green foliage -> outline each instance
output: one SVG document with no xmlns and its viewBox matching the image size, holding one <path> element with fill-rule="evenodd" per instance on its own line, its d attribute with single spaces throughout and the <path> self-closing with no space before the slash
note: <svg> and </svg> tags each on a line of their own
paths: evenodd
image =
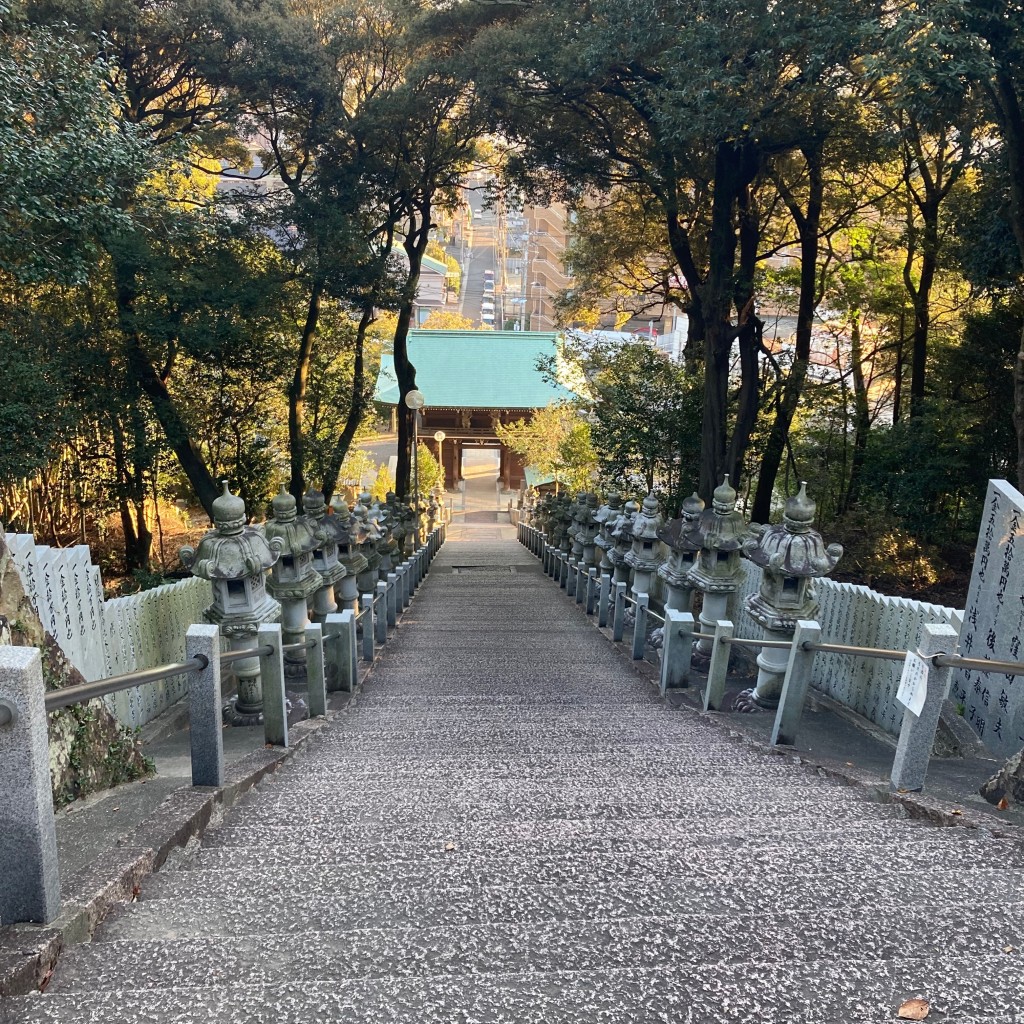
<svg viewBox="0 0 1024 1024">
<path fill-rule="evenodd" d="M 433 489 L 439 484 L 443 484 L 443 474 L 441 465 L 425 443 L 421 442 L 417 445 L 416 470 L 415 478 L 418 482 L 418 501 L 421 505 L 428 501 Z"/>
<path fill-rule="evenodd" d="M 537 410 L 529 420 L 523 419 L 496 428 L 499 439 L 542 476 L 552 478 L 560 485 L 575 491 L 589 488 L 597 468 L 595 452 L 591 443 L 590 427 L 579 409 L 569 403 L 554 403 L 543 409 Z"/>
<path fill-rule="evenodd" d="M 381 502 L 385 501 L 387 493 L 395 491 L 395 475 L 389 471 L 386 462 L 379 465 L 376 477 L 370 489 L 371 496 Z"/>
</svg>

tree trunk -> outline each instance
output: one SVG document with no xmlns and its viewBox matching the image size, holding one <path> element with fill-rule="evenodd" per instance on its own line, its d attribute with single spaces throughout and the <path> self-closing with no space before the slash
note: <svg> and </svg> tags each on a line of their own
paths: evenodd
<svg viewBox="0 0 1024 1024">
<path fill-rule="evenodd" d="M 407 231 L 403 244 L 409 263 L 409 271 L 398 316 L 393 349 L 394 366 L 399 385 L 399 402 L 396 412 L 398 430 L 397 445 L 396 491 L 405 501 L 410 501 L 414 412 L 405 405 L 406 395 L 416 388 L 415 367 L 408 358 L 408 334 L 412 325 L 415 301 L 423 258 L 429 239 L 431 200 L 429 195 L 409 211 L 407 223 Z"/>
<path fill-rule="evenodd" d="M 870 417 L 866 382 L 863 370 L 862 355 L 861 321 L 859 312 L 855 314 L 851 327 L 851 365 L 854 400 L 854 440 L 849 483 L 843 505 L 843 512 L 856 505 L 859 499 L 861 478 L 870 426 Z"/>
<path fill-rule="evenodd" d="M 192 440 L 187 426 L 180 414 L 164 382 L 156 372 L 145 350 L 135 324 L 134 306 L 137 295 L 133 271 L 118 258 L 113 257 L 115 292 L 120 330 L 128 367 L 137 386 L 149 398 L 169 445 L 204 509 L 212 517 L 213 502 L 220 492 L 201 455 Z"/>
<path fill-rule="evenodd" d="M 930 323 L 930 292 L 934 282 L 938 259 L 938 226 L 939 200 L 930 196 L 925 202 L 918 204 L 923 221 L 921 232 L 921 268 L 918 282 L 914 288 L 907 266 L 904 271 L 905 280 L 912 299 L 914 314 L 914 327 L 912 337 L 911 380 L 910 395 L 910 417 L 914 418 L 922 415 L 926 389 L 927 353 Z"/>
<path fill-rule="evenodd" d="M 289 413 L 288 417 L 290 470 L 289 490 L 301 510 L 305 484 L 304 470 L 305 459 L 304 414 L 309 372 L 315 336 L 321 310 L 324 282 L 322 278 L 318 277 L 312 281 L 306 317 L 301 334 L 294 375 L 289 390 Z"/>
<path fill-rule="evenodd" d="M 363 421 L 368 403 L 368 397 L 365 378 L 365 369 L 364 346 L 366 332 L 374 318 L 372 305 L 368 305 L 363 310 L 355 337 L 352 394 L 352 401 L 344 427 L 331 455 L 322 485 L 325 500 L 329 503 L 336 489 L 341 467 L 359 427 Z"/>
<path fill-rule="evenodd" d="M 754 522 L 767 523 L 770 517 L 772 498 L 779 470 L 785 453 L 791 425 L 801 398 L 809 366 L 815 310 L 819 291 L 817 269 L 821 215 L 824 191 L 820 149 L 809 149 L 804 151 L 808 175 L 808 195 L 806 212 L 802 211 L 791 192 L 784 190 L 784 197 L 798 231 L 801 265 L 794 356 L 794 361 L 786 378 L 774 420 L 763 452 L 751 516 Z"/>
</svg>

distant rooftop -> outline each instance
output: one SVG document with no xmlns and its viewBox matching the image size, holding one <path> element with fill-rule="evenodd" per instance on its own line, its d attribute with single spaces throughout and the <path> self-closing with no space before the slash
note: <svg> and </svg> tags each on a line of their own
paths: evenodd
<svg viewBox="0 0 1024 1024">
<path fill-rule="evenodd" d="M 448 330 L 411 330 L 408 341 L 409 357 L 416 370 L 417 388 L 423 393 L 427 408 L 534 409 L 574 397 L 566 387 L 546 381 L 537 367 L 539 358 L 556 356 L 558 335 L 554 332 Z M 384 355 L 374 400 L 385 404 L 398 405 L 399 389 L 391 355 Z"/>
</svg>

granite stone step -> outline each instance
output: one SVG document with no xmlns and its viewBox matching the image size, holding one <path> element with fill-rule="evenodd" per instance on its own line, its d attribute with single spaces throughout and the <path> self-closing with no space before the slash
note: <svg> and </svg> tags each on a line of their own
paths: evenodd
<svg viewBox="0 0 1024 1024">
<path fill-rule="evenodd" d="M 345 792 L 342 798 L 336 785 L 320 792 L 286 794 L 279 800 L 262 799 L 248 804 L 231 817 L 238 824 L 303 822 L 308 824 L 333 822 L 341 812 L 348 822 L 397 826 L 432 821 L 456 828 L 464 822 L 565 819 L 660 819 L 686 821 L 696 824 L 713 817 L 770 816 L 777 820 L 791 816 L 812 817 L 838 825 L 875 820 L 874 806 L 855 799 L 828 799 L 837 790 L 803 786 L 788 788 L 783 801 L 752 789 L 723 789 L 713 793 L 671 794 L 648 792 L 637 795 L 603 791 L 559 790 L 553 787 L 549 793 L 484 793 L 477 796 L 419 791 L 403 795 L 396 791 L 392 800 L 385 794 Z"/>
<path fill-rule="evenodd" d="M 951 870 L 963 870 L 965 865 L 992 870 L 1024 867 L 1024 850 L 1010 841 L 959 838 L 956 830 L 928 830 L 918 838 L 864 842 L 852 837 L 809 843 L 746 843 L 739 845 L 709 844 L 705 846 L 677 845 L 615 847 L 607 850 L 474 849 L 454 841 L 429 848 L 410 848 L 411 859 L 393 855 L 383 864 L 378 860 L 354 860 L 354 849 L 275 844 L 276 860 L 283 870 L 329 866 L 354 884 L 378 884 L 386 878 L 417 885 L 441 878 L 449 884 L 487 884 L 518 875 L 543 883 L 561 878 L 584 877 L 596 882 L 621 877 L 662 879 L 698 875 L 720 877 L 723 864 L 746 864 L 769 877 L 779 873 L 875 871 L 898 865 L 906 871 L 949 865 Z M 182 863 L 181 870 L 247 873 L 260 858 L 260 847 L 202 847 Z M 153 894 L 168 875 L 157 875 L 147 885 L 147 895 Z"/>
<path fill-rule="evenodd" d="M 147 898 L 147 886 L 142 886 L 141 899 L 106 926 L 111 936 L 122 938 L 180 938 L 190 934 L 251 934 L 259 932 L 325 930 L 407 924 L 428 927 L 451 924 L 631 917 L 698 913 L 733 914 L 845 908 L 858 914 L 874 906 L 997 906 L 1024 912 L 1024 893 L 1009 872 L 985 870 L 953 877 L 949 870 L 863 875 L 808 874 L 774 878 L 766 886 L 753 864 L 723 864 L 719 879 L 693 878 L 649 882 L 626 877 L 597 886 L 586 880 L 544 885 L 523 877 L 488 886 L 449 886 L 439 882 L 430 887 L 410 888 L 398 884 L 356 889 L 330 868 L 304 873 L 301 878 L 284 874 L 277 864 L 254 865 L 241 886 L 235 872 L 199 873 L 166 898 Z"/>
<path fill-rule="evenodd" d="M 539 886 L 574 885 L 608 886 L 624 879 L 634 886 L 662 884 L 671 881 L 714 881 L 746 871 L 771 879 L 783 873 L 801 877 L 821 873 L 840 878 L 851 872 L 883 880 L 895 870 L 964 870 L 966 851 L 922 845 L 925 849 L 854 846 L 845 855 L 838 858 L 834 847 L 821 854 L 817 847 L 781 850 L 770 847 L 753 856 L 733 858 L 719 848 L 622 854 L 567 854 L 560 856 L 495 855 L 484 857 L 453 851 L 436 850 L 434 857 L 400 864 L 351 864 L 343 852 L 327 848 L 318 862 L 308 857 L 291 862 L 277 857 L 272 868 L 260 867 L 257 859 L 222 865 L 200 858 L 189 866 L 187 882 L 175 872 L 161 872 L 146 882 L 141 895 L 146 899 L 170 897 L 183 886 L 190 892 L 216 892 L 219 886 L 229 886 L 232 878 L 266 879 L 271 872 L 274 887 L 300 889 L 305 885 L 354 891 L 379 888 L 484 888 L 520 881 Z M 1023 863 L 1020 855 L 1007 862 L 996 853 L 973 852 L 972 870 L 996 871 Z"/>
<path fill-rule="evenodd" d="M 946 907 L 921 909 L 913 907 L 894 912 L 892 908 L 870 908 L 854 921 L 843 910 L 730 917 L 698 914 L 689 917 L 454 926 L 390 928 L 167 940 L 103 941 L 71 947 L 62 958 L 49 992 L 87 991 L 96 987 L 117 987 L 130 978 L 133 989 L 174 988 L 218 983 L 246 985 L 340 981 L 352 978 L 503 974 L 558 971 L 595 972 L 629 968 L 713 971 L 750 962 L 791 964 L 834 961 L 838 950 L 846 962 L 898 960 L 911 952 L 916 959 L 1001 957 L 1007 946 L 1024 949 L 1024 927 L 1019 918 L 993 908 L 974 914 Z"/>
<path fill-rule="evenodd" d="M 409 1024 L 566 1024 L 583 1020 L 597 1024 L 630 1024 L 685 1020 L 689 1024 L 870 1024 L 893 1020 L 899 1003 L 911 996 L 925 996 L 935 1009 L 932 1018 L 945 1024 L 1004 1024 L 1017 1019 L 1024 992 L 1024 980 L 1011 954 L 979 958 L 907 958 L 894 961 L 815 961 L 802 964 L 745 962 L 720 971 L 633 968 L 595 972 L 570 971 L 415 978 L 379 978 L 266 985 L 207 985 L 147 990 L 132 989 L 125 978 L 120 988 L 9 999 L 0 1009 L 1 1024 L 104 1024 L 129 1020 L 169 1024 L 190 1024 L 207 1020 L 237 1024 L 307 1024 L 312 1020 L 351 1024 Z"/>
<path fill-rule="evenodd" d="M 844 815 L 844 829 L 812 812 L 780 818 L 774 815 L 759 821 L 740 813 L 690 823 L 660 818 L 604 820 L 599 818 L 490 821 L 464 821 L 455 830 L 446 822 L 418 822 L 400 826 L 376 823 L 358 823 L 330 818 L 320 823 L 296 822 L 238 824 L 236 814 L 204 836 L 204 847 L 277 845 L 281 843 L 321 846 L 326 843 L 355 855 L 362 850 L 400 848 L 436 849 L 453 840 L 463 849 L 555 849 L 559 850 L 614 849 L 618 844 L 637 843 L 661 849 L 666 843 L 678 846 L 783 842 L 788 839 L 809 843 L 830 840 L 841 834 L 863 839 L 874 836 L 881 842 L 893 834 L 893 828 L 927 831 L 930 825 L 906 821 L 906 811 L 897 805 L 880 805 L 872 817 L 857 822 Z"/>
<path fill-rule="evenodd" d="M 506 858 L 523 861 L 531 857 L 561 858 L 572 857 L 606 859 L 616 857 L 636 857 L 641 863 L 675 854 L 702 857 L 709 849 L 728 862 L 752 862 L 768 850 L 781 861 L 788 856 L 794 860 L 811 847 L 841 863 L 845 850 L 893 851 L 893 857 L 906 856 L 909 863 L 927 862 L 930 857 L 958 854 L 968 864 L 973 857 L 996 857 L 1012 868 L 1021 857 L 1012 841 L 955 839 L 961 830 L 939 830 L 914 822 L 895 830 L 890 823 L 879 823 L 848 833 L 813 829 L 726 834 L 711 832 L 665 834 L 661 829 L 646 835 L 591 831 L 569 836 L 562 832 L 526 832 L 521 828 L 511 837 L 505 828 L 491 832 L 453 833 L 446 828 L 420 829 L 395 836 L 388 832 L 363 830 L 334 833 L 324 829 L 295 833 L 279 826 L 266 829 L 221 826 L 209 834 L 209 840 L 180 860 L 184 870 L 199 864 L 214 867 L 231 867 L 260 858 L 270 843 L 283 863 L 342 861 L 347 865 L 429 861 L 456 851 L 460 857 L 481 859 Z M 446 849 L 454 842 L 455 851 Z"/>
</svg>

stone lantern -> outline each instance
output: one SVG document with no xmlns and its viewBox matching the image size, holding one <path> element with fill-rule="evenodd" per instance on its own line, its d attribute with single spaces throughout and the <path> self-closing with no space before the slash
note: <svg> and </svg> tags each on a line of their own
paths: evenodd
<svg viewBox="0 0 1024 1024">
<path fill-rule="evenodd" d="M 702 511 L 699 520 L 700 551 L 689 574 L 690 584 L 703 594 L 703 603 L 699 618 L 702 633 L 713 635 L 717 621 L 726 618 L 729 597 L 737 590 L 744 577 L 741 554 L 748 532 L 741 513 L 735 509 L 737 495 L 726 476 L 722 484 L 714 491 L 712 508 Z M 714 642 L 702 639 L 698 641 L 694 654 L 703 661 L 710 659 Z"/>
<path fill-rule="evenodd" d="M 751 536 L 745 545 L 747 557 L 763 569 L 763 577 L 759 591 L 748 598 L 746 604 L 748 613 L 764 630 L 764 639 L 792 640 L 798 620 L 815 618 L 819 607 L 813 580 L 831 573 L 844 552 L 839 544 L 825 545 L 821 535 L 812 527 L 817 505 L 806 495 L 806 483 L 801 481 L 800 492 L 785 502 L 783 523 L 767 526 L 751 525 Z M 789 656 L 789 650 L 764 648 L 757 658 L 759 670 L 756 686 L 741 693 L 734 704 L 735 709 L 747 711 L 778 706 Z"/>
<path fill-rule="evenodd" d="M 381 538 L 381 534 L 376 522 L 369 517 L 368 493 L 359 496 L 352 513 L 357 525 L 357 533 L 356 537 L 359 553 L 364 557 L 365 567 L 357 576 L 358 591 L 362 595 L 375 593 L 378 569 L 381 559 L 377 546 Z"/>
<path fill-rule="evenodd" d="M 599 528 L 595 515 L 598 509 L 598 499 L 596 494 L 588 492 L 580 496 L 575 519 L 576 527 L 576 539 L 579 543 L 582 570 L 585 574 L 587 570 L 597 564 L 595 556 L 595 544 Z"/>
<path fill-rule="evenodd" d="M 595 540 L 595 548 L 601 552 L 599 568 L 601 574 L 611 574 L 614 567 L 609 558 L 609 552 L 614 548 L 615 542 L 611 532 L 614 527 L 621 512 L 623 503 L 621 497 L 616 493 L 612 493 L 595 514 L 595 520 L 598 525 L 598 534 Z"/>
<path fill-rule="evenodd" d="M 553 512 L 553 542 L 561 553 L 568 555 L 570 551 L 572 542 L 569 530 L 571 523 L 570 510 L 571 506 L 568 497 L 560 494 L 556 500 Z"/>
<path fill-rule="evenodd" d="M 267 592 L 265 574 L 278 560 L 282 545 L 268 539 L 260 529 L 246 525 L 246 508 L 241 498 L 230 493 L 225 480 L 223 494 L 213 502 L 214 528 L 203 536 L 196 550 L 189 546 L 180 548 L 180 560 L 196 576 L 209 580 L 212 586 L 213 602 L 203 613 L 207 621 L 218 626 L 234 651 L 254 647 L 258 626 L 280 620 L 281 607 Z M 228 718 L 236 724 L 248 724 L 258 721 L 263 709 L 258 657 L 235 662 L 234 668 L 238 679 L 238 694 Z"/>
<path fill-rule="evenodd" d="M 305 642 L 305 629 L 309 625 L 308 602 L 323 585 L 322 579 L 313 565 L 313 554 L 320 542 L 313 526 L 303 517 L 298 516 L 296 500 L 282 485 L 280 492 L 272 501 L 273 517 L 265 524 L 265 532 L 269 541 L 280 545 L 281 557 L 274 565 L 268 587 L 271 595 L 281 602 L 283 642 L 285 645 Z M 305 673 L 306 651 L 301 650 L 285 652 L 285 674 L 293 678 L 302 677 Z"/>
<path fill-rule="evenodd" d="M 679 517 L 672 520 L 661 528 L 658 533 L 659 538 L 667 547 L 669 552 L 668 559 L 658 568 L 658 576 L 665 582 L 667 591 L 665 607 L 686 612 L 692 611 L 693 588 L 688 576 L 702 545 L 699 529 L 700 516 L 705 507 L 703 500 L 695 493 L 683 501 Z"/>
<path fill-rule="evenodd" d="M 569 506 L 567 514 L 568 515 L 567 534 L 571 541 L 570 557 L 579 563 L 583 555 L 583 544 L 579 534 L 581 510 L 585 507 L 585 496 L 584 492 L 578 492 Z"/>
<path fill-rule="evenodd" d="M 314 593 L 312 613 L 314 621 L 322 624 L 328 614 L 334 614 L 338 609 L 334 595 L 338 585 L 347 572 L 346 567 L 339 561 L 339 535 L 334 516 L 327 516 L 327 506 L 322 492 L 310 489 L 302 499 L 305 516 L 314 530 L 318 545 L 313 552 L 313 566 L 323 580 L 323 586 Z"/>
<path fill-rule="evenodd" d="M 630 577 L 630 567 L 626 560 L 626 555 L 632 550 L 633 532 L 633 520 L 639 510 L 639 506 L 634 500 L 628 500 L 623 507 L 622 513 L 617 519 L 612 531 L 612 536 L 614 540 L 614 547 L 608 551 L 608 557 L 613 566 L 613 582 L 617 583 L 621 582 L 629 583 Z"/>
<path fill-rule="evenodd" d="M 633 569 L 632 593 L 635 597 L 641 594 L 649 594 L 653 575 L 664 561 L 658 534 L 664 521 L 661 515 L 658 500 L 651 492 L 643 501 L 640 509 L 634 517 L 633 521 L 631 549 L 624 555 L 624 562 Z"/>
<path fill-rule="evenodd" d="M 356 533 L 360 527 L 354 519 L 344 498 L 338 495 L 332 497 L 331 506 L 333 513 L 324 520 L 334 528 L 337 540 L 339 561 L 346 568 L 346 573 L 335 586 L 335 598 L 342 609 L 351 609 L 358 614 L 359 592 L 357 582 L 358 575 L 366 570 L 366 559 L 358 550 Z"/>
</svg>

